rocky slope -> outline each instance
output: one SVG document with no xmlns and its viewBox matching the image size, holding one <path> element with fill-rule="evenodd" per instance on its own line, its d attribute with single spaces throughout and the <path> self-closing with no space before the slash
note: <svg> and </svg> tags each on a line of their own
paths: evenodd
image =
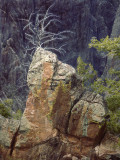
<svg viewBox="0 0 120 160">
<path fill-rule="evenodd" d="M 119 35 L 119 24 L 118 20 L 119 12 L 118 8 L 119 4 L 119 0 L 55 0 L 57 1 L 51 0 L 15 0 L 0 0 L 0 62 L 0 95 L 3 99 L 7 96 L 9 98 L 15 99 L 14 109 L 19 108 L 23 109 L 25 105 L 25 101 L 28 91 L 26 80 L 28 69 L 32 60 L 32 56 L 31 52 L 26 53 L 27 46 L 28 42 L 25 36 L 25 32 L 23 29 L 26 24 L 26 19 L 28 19 L 31 13 L 35 13 L 32 19 L 33 23 L 38 10 L 41 13 L 45 13 L 48 7 L 54 2 L 54 6 L 51 8 L 51 12 L 58 16 L 62 23 L 57 26 L 53 26 L 53 23 L 48 29 L 49 31 L 59 33 L 57 32 L 62 31 L 69 30 L 75 34 L 68 34 L 67 40 L 63 41 L 63 44 L 67 42 L 65 49 L 67 51 L 65 55 L 58 54 L 59 59 L 60 59 L 71 65 L 76 66 L 76 60 L 79 54 L 86 62 L 91 62 L 96 70 L 98 70 L 100 76 L 102 74 L 106 63 L 106 58 L 104 55 L 100 56 L 93 50 L 88 49 L 88 44 L 90 41 L 91 37 L 95 36 L 99 39 L 111 34 L 115 35 Z M 57 41 L 54 45 L 58 45 Z M 115 28 L 115 24 L 117 24 L 116 29 Z M 114 33 L 115 29 L 118 31 Z"/>
<path fill-rule="evenodd" d="M 34 160 L 32 159 L 41 160 L 41 159 L 50 160 L 110 160 L 111 158 L 120 159 L 120 149 L 118 145 L 118 138 L 106 133 L 106 126 L 104 117 L 106 113 L 104 104 L 103 100 L 101 96 L 97 94 L 85 91 L 82 86 L 82 82 L 80 77 L 76 73 L 74 68 L 58 60 L 56 55 L 51 52 L 38 48 L 35 53 L 29 70 L 27 79 L 30 92 L 27 101 L 25 110 L 22 117 L 20 121 L 7 119 L 0 117 L 0 160 L 7 160 L 9 156 L 13 159 Z"/>
</svg>

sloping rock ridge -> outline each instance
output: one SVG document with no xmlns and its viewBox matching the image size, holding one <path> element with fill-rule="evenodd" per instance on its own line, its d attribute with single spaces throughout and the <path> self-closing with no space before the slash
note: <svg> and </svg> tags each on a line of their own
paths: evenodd
<svg viewBox="0 0 120 160">
<path fill-rule="evenodd" d="M 93 160 L 102 159 L 106 160 L 109 154 L 109 160 L 113 156 L 115 157 L 120 154 L 120 149 L 117 145 L 118 141 L 115 137 L 105 135 L 105 106 L 101 96 L 97 94 L 89 92 L 84 91 L 82 84 L 81 78 L 77 75 L 75 69 L 67 64 L 63 63 L 57 59 L 57 56 L 51 52 L 40 48 L 39 47 L 36 51 L 28 73 L 28 79 L 27 79 L 30 91 L 27 101 L 25 110 L 22 117 L 20 121 L 0 117 L 0 160 L 7 160 L 10 158 L 14 159 L 31 160 L 43 160 L 41 159 L 50 160 L 82 160 L 86 159 Z M 110 137 L 115 139 L 114 143 L 108 142 Z M 7 136 L 3 138 L 5 134 Z"/>
</svg>

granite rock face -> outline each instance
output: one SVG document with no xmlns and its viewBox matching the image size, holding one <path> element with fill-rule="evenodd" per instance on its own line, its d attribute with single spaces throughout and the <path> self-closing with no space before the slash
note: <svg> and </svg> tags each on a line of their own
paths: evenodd
<svg viewBox="0 0 120 160">
<path fill-rule="evenodd" d="M 100 146 L 96 146 L 95 150 L 96 154 L 97 155 L 102 159 L 114 159 L 119 160 L 120 158 L 120 146 L 118 144 L 119 138 L 110 134 L 111 133 L 107 133 L 101 142 Z"/>
<path fill-rule="evenodd" d="M 32 60 L 33 52 L 30 51 L 26 54 L 27 46 L 28 42 L 25 36 L 25 32 L 23 29 L 31 13 L 35 13 L 31 19 L 33 23 L 38 10 L 44 14 L 50 5 L 54 3 L 54 5 L 51 9 L 51 12 L 58 16 L 62 23 L 60 25 L 56 26 L 51 25 L 48 29 L 49 31 L 57 33 L 60 31 L 71 30 L 74 34 L 67 34 L 67 40 L 63 41 L 64 45 L 67 41 L 67 44 L 64 49 L 66 50 L 66 55 L 58 54 L 59 59 L 69 64 L 76 65 L 76 60 L 79 54 L 84 61 L 93 63 L 95 69 L 98 70 L 100 76 L 102 74 L 106 63 L 106 56 L 102 55 L 98 55 L 96 51 L 88 48 L 88 44 L 90 41 L 91 37 L 95 36 L 99 39 L 104 37 L 107 35 L 111 36 L 111 32 L 114 36 L 119 34 L 119 10 L 118 8 L 119 4 L 119 0 L 60 0 L 46 0 L 26 0 L 25 2 L 22 0 L 0 0 L 0 54 L 0 76 L 1 78 L 0 83 L 1 93 L 0 91 L 1 97 L 4 97 L 4 92 L 9 98 L 9 96 L 13 99 L 17 99 L 16 95 L 18 95 L 21 101 L 21 103 L 24 102 L 21 106 L 15 101 L 17 104 L 18 108 L 25 108 L 25 98 L 29 92 L 27 86 L 27 74 L 30 64 Z M 13 58 L 9 60 L 9 65 L 6 63 L 8 60 L 11 53 L 11 48 L 14 54 Z M 4 56 L 3 51 L 5 52 L 5 50 L 8 45 L 8 42 L 10 46 L 7 50 L 7 54 L 8 56 Z M 7 91 L 11 92 L 11 88 L 14 94 L 15 95 L 8 95 Z M 53 46 L 58 44 L 57 40 Z M 115 34 L 112 30 L 117 31 Z M 8 87 L 6 89 L 6 83 Z"/>
<path fill-rule="evenodd" d="M 63 63 L 57 59 L 56 55 L 49 51 L 43 50 L 45 49 L 38 48 L 35 53 L 28 74 L 28 84 L 30 88 L 30 92 L 27 101 L 25 110 L 15 133 L 11 133 L 12 137 L 9 137 L 9 143 L 6 148 L 6 139 L 2 139 L 1 145 L 3 149 L 1 152 L 4 157 L 5 152 L 7 156 L 12 156 L 12 158 L 23 159 L 30 159 L 28 160 L 36 159 L 40 159 L 40 157 L 46 157 L 47 160 L 54 160 L 58 159 L 63 160 L 68 159 L 80 159 L 86 157 L 90 159 L 92 155 L 92 152 L 96 145 L 98 145 L 103 137 L 105 129 L 105 122 L 104 120 L 105 110 L 103 101 L 100 95 L 97 95 L 93 93 L 87 92 L 84 93 L 84 91 L 80 77 L 76 75 L 75 69 L 67 64 Z M 1 123 L 1 129 L 5 125 Z M 8 132 L 6 127 L 3 131 Z M 6 151 L 10 149 L 10 152 Z"/>
<path fill-rule="evenodd" d="M 116 70 L 119 70 L 120 66 L 120 59 L 117 57 L 113 57 L 113 55 L 108 55 L 107 60 L 107 62 L 103 73 L 103 77 L 111 78 L 111 76 L 108 71 L 109 71 L 110 68 L 112 68 Z M 120 18 L 120 5 L 119 5 L 116 15 L 116 16 L 112 29 L 111 38 L 112 38 L 120 36 L 120 26 L 119 22 Z"/>
<path fill-rule="evenodd" d="M 16 140 L 17 137 L 15 136 L 19 133 L 18 132 L 20 125 L 20 121 L 13 119 L 7 119 L 1 116 L 0 117 L 0 159 L 4 159 L 6 157 L 4 156 L 11 155 L 14 149 Z"/>
<path fill-rule="evenodd" d="M 33 59 L 29 69 L 29 72 L 27 78 L 28 85 L 31 91 L 32 90 L 36 87 L 35 86 L 38 88 L 41 87 L 42 81 L 51 81 L 50 83 L 52 84 L 50 89 L 56 89 L 54 88 L 58 85 L 59 81 L 67 81 L 68 78 L 68 81 L 71 76 L 72 75 L 76 74 L 76 73 L 75 69 L 71 66 L 61 62 L 61 61 L 58 60 L 57 56 L 53 53 L 45 50 L 41 48 L 38 48 L 35 53 L 33 57 Z"/>
<path fill-rule="evenodd" d="M 120 3 L 119 6 L 117 10 L 114 23 L 112 29 L 111 37 L 118 37 L 120 34 L 120 26 L 119 22 L 120 20 Z"/>
<path fill-rule="evenodd" d="M 93 93 L 85 92 L 84 94 L 79 101 L 75 104 L 73 108 L 72 107 L 71 115 L 69 123 L 68 132 L 69 134 L 75 136 L 79 138 L 83 137 L 87 137 L 95 140 L 95 142 L 97 137 L 100 133 L 100 128 L 101 126 L 101 131 L 104 126 L 104 124 L 102 127 L 102 122 L 104 121 L 105 112 L 105 108 L 102 106 L 104 106 L 102 98 L 100 95 L 97 95 Z M 93 131 L 94 129 L 94 133 Z M 104 132 L 103 133 L 104 135 Z"/>
</svg>

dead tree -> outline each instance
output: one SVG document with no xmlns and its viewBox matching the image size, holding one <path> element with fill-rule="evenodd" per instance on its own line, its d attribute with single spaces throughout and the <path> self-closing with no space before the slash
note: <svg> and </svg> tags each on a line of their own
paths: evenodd
<svg viewBox="0 0 120 160">
<path fill-rule="evenodd" d="M 62 22 L 59 20 L 59 16 L 56 15 L 50 12 L 50 10 L 54 5 L 53 3 L 47 10 L 45 14 L 41 14 L 40 15 L 39 10 L 37 14 L 33 13 L 31 13 L 28 20 L 26 20 L 27 23 L 24 28 L 26 38 L 28 41 L 29 45 L 28 45 L 26 50 L 27 52 L 30 51 L 35 52 L 35 51 L 38 47 L 43 48 L 46 50 L 49 50 L 55 52 L 60 52 L 58 53 L 64 55 L 66 52 L 64 48 L 64 45 L 65 47 L 67 43 L 62 44 L 64 43 L 61 42 L 65 42 L 67 38 L 67 34 L 72 33 L 71 31 L 64 31 L 56 33 L 49 31 L 48 30 L 49 26 L 52 25 L 58 25 Z M 50 45 L 53 44 L 57 41 L 58 42 L 60 42 L 60 45 L 54 46 L 56 45 Z M 33 22 L 32 18 L 33 16 L 35 17 Z M 33 56 L 33 53 L 32 54 Z"/>
</svg>

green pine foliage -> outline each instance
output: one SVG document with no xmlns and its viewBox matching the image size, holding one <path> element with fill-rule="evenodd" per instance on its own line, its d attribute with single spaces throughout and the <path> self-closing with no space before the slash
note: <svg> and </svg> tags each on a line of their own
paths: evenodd
<svg viewBox="0 0 120 160">
<path fill-rule="evenodd" d="M 106 96 L 105 97 L 105 101 L 106 99 L 107 106 L 109 110 L 109 118 L 107 122 L 107 127 L 109 131 L 113 134 L 120 134 L 120 69 L 116 70 L 112 68 L 109 70 L 109 74 L 111 78 L 108 79 L 108 78 L 103 79 L 99 78 L 92 84 L 92 88 L 98 93 L 105 95 L 108 95 Z M 120 37 L 116 38 L 109 38 L 108 35 L 105 39 L 101 39 L 99 42 L 96 38 L 92 38 L 91 42 L 89 45 L 90 48 L 93 47 L 97 49 L 99 51 L 103 51 L 108 53 L 108 55 L 112 54 L 115 58 L 116 57 L 120 58 Z"/>
<path fill-rule="evenodd" d="M 6 99 L 0 102 L 0 114 L 6 118 L 8 118 L 12 117 L 11 112 L 11 108 L 13 104 L 13 100 L 11 99 Z"/>
<path fill-rule="evenodd" d="M 6 118 L 12 118 L 20 120 L 18 119 L 20 119 L 22 115 L 22 111 L 19 109 L 15 112 L 12 111 L 13 101 L 13 99 L 4 99 L 6 100 L 1 100 L 0 105 L 0 115 L 1 115 Z"/>
<path fill-rule="evenodd" d="M 11 117 L 10 110 L 6 107 L 5 106 L 3 103 L 0 103 L 0 114 L 6 118 L 7 118 Z"/>
<path fill-rule="evenodd" d="M 109 115 L 110 117 L 108 121 L 107 122 L 107 128 L 112 134 L 119 135 L 120 133 L 120 110 L 116 111 L 118 112 L 111 112 L 110 110 Z"/>
<path fill-rule="evenodd" d="M 117 112 L 117 111 L 120 107 L 120 94 L 114 94 L 116 95 L 111 95 L 107 97 L 106 98 L 107 105 L 109 110 L 113 112 Z"/>
<path fill-rule="evenodd" d="M 91 43 L 89 45 L 90 48 L 94 47 L 95 48 L 99 51 L 109 52 L 107 53 L 109 54 L 113 54 L 114 56 L 118 56 L 120 59 L 120 37 L 116 38 L 109 38 L 109 36 L 105 37 L 107 38 L 101 39 L 99 42 L 94 36 L 91 40 Z"/>
<path fill-rule="evenodd" d="M 19 109 L 16 111 L 17 112 L 12 115 L 14 119 L 20 120 L 22 116 L 22 111 Z"/>
<path fill-rule="evenodd" d="M 84 62 L 83 61 L 80 56 L 79 56 L 77 60 L 77 72 L 81 77 L 83 81 L 83 86 L 85 86 L 90 83 L 91 83 L 91 82 L 94 78 L 95 76 L 96 78 L 97 73 L 94 69 L 92 65 L 91 64 L 87 64 Z"/>
</svg>

